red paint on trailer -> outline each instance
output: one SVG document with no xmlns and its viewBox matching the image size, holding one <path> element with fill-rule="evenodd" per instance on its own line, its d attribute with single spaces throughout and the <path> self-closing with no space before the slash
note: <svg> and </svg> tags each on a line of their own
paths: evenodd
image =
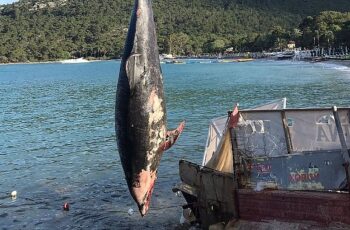
<svg viewBox="0 0 350 230">
<path fill-rule="evenodd" d="M 269 220 L 279 220 L 291 222 L 306 221 L 313 221 L 325 225 L 336 222 L 350 224 L 350 198 L 348 194 L 331 193 L 321 192 L 282 191 L 276 190 L 272 191 L 254 192 L 256 191 L 245 189 L 239 189 L 238 195 L 239 211 L 240 218 L 244 220 L 256 221 Z"/>
</svg>

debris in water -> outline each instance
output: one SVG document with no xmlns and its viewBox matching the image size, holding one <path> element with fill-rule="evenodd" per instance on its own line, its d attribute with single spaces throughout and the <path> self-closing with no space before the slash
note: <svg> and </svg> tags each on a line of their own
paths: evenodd
<svg viewBox="0 0 350 230">
<path fill-rule="evenodd" d="M 68 203 L 64 203 L 63 208 L 64 211 L 69 211 L 70 208 Z"/>
<path fill-rule="evenodd" d="M 17 197 L 17 191 L 12 191 L 11 194 L 12 199 L 15 200 Z"/>
<path fill-rule="evenodd" d="M 180 224 L 190 224 L 195 222 L 196 220 L 196 219 L 191 209 L 190 208 L 186 208 L 185 210 L 184 208 L 180 218 Z"/>
<path fill-rule="evenodd" d="M 178 191 L 174 194 L 178 197 L 182 197 L 182 193 L 179 191 Z"/>
<path fill-rule="evenodd" d="M 130 216 L 133 215 L 134 211 L 131 207 L 128 211 L 128 213 Z"/>
</svg>

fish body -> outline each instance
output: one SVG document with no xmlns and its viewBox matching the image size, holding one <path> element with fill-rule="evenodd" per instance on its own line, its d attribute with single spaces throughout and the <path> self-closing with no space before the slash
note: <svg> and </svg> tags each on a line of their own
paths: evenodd
<svg viewBox="0 0 350 230">
<path fill-rule="evenodd" d="M 141 215 L 144 216 L 148 210 L 152 193 L 157 175 L 157 170 L 163 153 L 166 148 L 167 138 L 167 121 L 163 87 L 163 80 L 159 57 L 156 33 L 151 0 L 135 0 L 135 4 L 130 23 L 120 70 L 117 86 L 115 121 L 118 150 L 130 193 L 138 205 Z"/>
</svg>

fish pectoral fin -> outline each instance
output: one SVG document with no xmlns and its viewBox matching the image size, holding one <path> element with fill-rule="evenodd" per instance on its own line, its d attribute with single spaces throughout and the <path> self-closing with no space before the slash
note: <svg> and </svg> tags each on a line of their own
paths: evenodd
<svg viewBox="0 0 350 230">
<path fill-rule="evenodd" d="M 183 132 L 185 125 L 185 121 L 182 121 L 179 125 L 175 130 L 169 131 L 167 133 L 166 140 L 162 145 L 164 151 L 165 151 L 171 148 L 175 143 L 179 137 L 182 132 Z"/>
<path fill-rule="evenodd" d="M 135 80 L 134 78 L 135 74 L 136 58 L 137 58 L 142 55 L 137 53 L 133 53 L 127 58 L 126 62 L 125 67 L 129 82 L 130 89 L 132 89 L 134 86 Z"/>
</svg>

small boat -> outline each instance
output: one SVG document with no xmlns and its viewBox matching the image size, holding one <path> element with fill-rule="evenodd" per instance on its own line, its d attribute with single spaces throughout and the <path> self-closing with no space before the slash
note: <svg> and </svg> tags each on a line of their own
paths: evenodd
<svg viewBox="0 0 350 230">
<path fill-rule="evenodd" d="M 186 62 L 181 60 L 170 60 L 165 62 L 167 64 L 186 64 Z"/>
<path fill-rule="evenodd" d="M 176 57 L 174 55 L 170 54 L 162 54 L 160 55 L 161 59 L 173 59 Z"/>
<path fill-rule="evenodd" d="M 287 51 L 289 52 L 284 52 L 277 55 L 276 56 L 277 60 L 284 60 L 293 59 L 295 56 L 296 55 L 294 51 Z"/>
<path fill-rule="evenodd" d="M 251 58 L 236 58 L 234 59 L 221 59 L 217 62 L 222 63 L 232 63 L 243 62 L 247 62 L 255 60 Z"/>
<path fill-rule="evenodd" d="M 273 220 L 299 224 L 305 221 L 326 227 L 331 224 L 339 222 L 350 227 L 349 163 L 350 129 L 350 108 L 298 108 L 294 109 L 286 108 L 286 99 L 281 99 L 253 108 L 239 111 L 237 105 L 228 115 L 213 119 L 210 124 L 202 165 L 183 160 L 179 164 L 179 171 L 181 182 L 172 191 L 177 192 L 182 192 L 187 204 L 183 206 L 187 213 L 191 213 L 198 223 L 205 229 L 214 224 L 221 222 L 227 223 L 232 220 L 239 220 L 260 222 L 264 220 Z"/>
<path fill-rule="evenodd" d="M 238 61 L 236 62 L 245 62 L 254 61 L 254 59 L 252 58 L 240 58 L 236 60 Z"/>
<path fill-rule="evenodd" d="M 76 59 L 70 59 L 59 61 L 63 64 L 77 64 L 84 63 L 88 63 L 89 61 L 83 58 L 78 58 Z"/>
</svg>

